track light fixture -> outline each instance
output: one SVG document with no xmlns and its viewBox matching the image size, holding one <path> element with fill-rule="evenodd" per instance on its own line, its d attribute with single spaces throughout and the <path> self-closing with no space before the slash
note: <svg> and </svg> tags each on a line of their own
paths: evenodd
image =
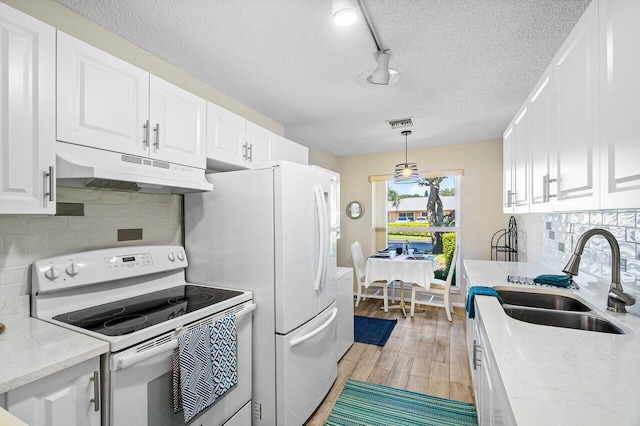
<svg viewBox="0 0 640 426">
<path fill-rule="evenodd" d="M 370 18 L 362 0 L 332 0 L 332 12 L 333 20 L 336 25 L 348 25 L 354 22 L 357 18 L 359 9 L 366 23 L 376 48 L 376 52 L 374 55 L 377 65 L 375 69 L 361 74 L 357 79 L 358 83 L 364 87 L 386 86 L 397 82 L 399 78 L 399 74 L 396 70 L 389 68 L 389 63 L 391 55 L 389 50 L 381 47 L 382 46 L 371 22 Z"/>
</svg>

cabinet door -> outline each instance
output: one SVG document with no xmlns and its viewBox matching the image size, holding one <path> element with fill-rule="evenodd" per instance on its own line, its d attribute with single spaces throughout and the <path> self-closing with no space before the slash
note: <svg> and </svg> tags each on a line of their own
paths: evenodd
<svg viewBox="0 0 640 426">
<path fill-rule="evenodd" d="M 55 176 L 48 175 L 55 165 L 54 141 L 55 135 L 55 29 L 35 19 L 0 2 L 0 100 L 0 171 L 0 214 L 55 214 Z"/>
<path fill-rule="evenodd" d="M 58 31 L 57 90 L 57 140 L 113 151 L 144 156 L 148 156 L 148 144 L 145 126 L 148 120 L 149 108 L 149 73 L 66 34 Z"/>
<path fill-rule="evenodd" d="M 600 113 L 601 113 L 601 204 L 602 208 L 640 208 L 640 121 L 638 114 L 640 107 L 640 50 L 637 45 L 640 38 L 640 2 L 636 0 L 600 1 L 600 55 L 601 59 L 600 74 L 602 94 Z"/>
<path fill-rule="evenodd" d="M 530 140 L 530 117 L 529 110 L 526 106 L 518 115 L 514 124 L 514 131 L 512 136 L 514 141 L 512 145 L 512 162 L 512 188 L 514 192 L 513 197 L 513 213 L 528 213 L 529 209 L 529 160 L 528 156 Z"/>
<path fill-rule="evenodd" d="M 95 358 L 8 392 L 7 397 L 7 407 L 8 411 L 31 426 L 99 426 L 101 422 L 101 415 L 99 409 L 100 403 L 97 404 L 91 400 L 97 397 L 96 392 L 95 378 L 99 381 L 100 362 L 99 358 Z"/>
<path fill-rule="evenodd" d="M 304 146 L 278 135 L 273 134 L 271 141 L 271 161 L 284 160 L 294 162 L 299 164 L 308 165 L 308 148 Z"/>
<path fill-rule="evenodd" d="M 529 206 L 530 212 L 549 212 L 553 210 L 553 202 L 557 185 L 553 184 L 556 180 L 554 165 L 553 138 L 554 134 L 552 117 L 553 109 L 552 84 L 551 80 L 552 74 L 550 66 L 543 75 L 535 89 L 528 106 L 530 118 L 529 137 L 530 179 L 530 195 Z"/>
<path fill-rule="evenodd" d="M 598 51 L 598 17 L 597 2 L 594 1 L 587 9 L 571 33 L 554 59 L 553 65 L 554 87 L 556 105 L 555 114 L 556 134 L 555 141 L 557 157 L 556 169 L 558 192 L 555 205 L 557 210 L 599 209 L 599 154 L 598 147 L 599 129 L 598 108 L 599 104 Z"/>
<path fill-rule="evenodd" d="M 151 146 L 150 157 L 173 163 L 186 165 L 203 169 L 206 167 L 205 142 L 206 123 L 205 121 L 206 101 L 195 95 L 155 76 L 150 75 L 150 106 Z"/>
<path fill-rule="evenodd" d="M 513 161 L 513 153 L 515 141 L 515 129 L 512 124 L 506 131 L 503 137 L 503 213 L 513 213 L 513 197 L 514 193 L 513 182 L 513 170 L 514 166 Z"/>
<path fill-rule="evenodd" d="M 207 102 L 207 162 L 208 168 L 224 170 L 228 164 L 239 166 L 242 168 L 247 168 L 246 119 L 223 108 L 210 102 Z"/>
<path fill-rule="evenodd" d="M 251 122 L 247 121 L 246 124 L 246 137 L 249 148 L 249 160 L 253 163 L 263 163 L 271 161 L 271 139 L 272 133 L 269 131 Z"/>
</svg>

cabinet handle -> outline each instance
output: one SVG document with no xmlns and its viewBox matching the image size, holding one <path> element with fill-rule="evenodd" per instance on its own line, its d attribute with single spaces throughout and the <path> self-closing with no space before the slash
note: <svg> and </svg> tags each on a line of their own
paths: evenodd
<svg viewBox="0 0 640 426">
<path fill-rule="evenodd" d="M 481 350 L 481 346 L 476 344 L 476 340 L 474 340 L 473 343 L 473 364 L 474 372 L 480 366 L 479 362 L 480 360 L 477 355 L 479 350 Z"/>
<path fill-rule="evenodd" d="M 158 122 L 153 130 L 155 133 L 155 139 L 154 146 L 156 150 L 159 150 L 160 145 L 159 138 L 159 124 Z"/>
<path fill-rule="evenodd" d="M 507 200 L 505 204 L 505 207 L 512 207 L 513 203 L 513 201 L 512 200 L 515 195 L 515 194 L 511 189 L 507 191 Z"/>
<path fill-rule="evenodd" d="M 248 144 L 246 141 L 243 145 L 243 158 L 246 162 L 248 159 Z"/>
<path fill-rule="evenodd" d="M 46 171 L 45 170 L 44 175 L 45 179 L 48 179 L 48 192 L 45 192 L 44 196 L 47 197 L 50 202 L 54 202 L 54 168 L 53 166 L 49 166 L 48 172 Z"/>
<path fill-rule="evenodd" d="M 557 197 L 557 194 L 550 194 L 550 184 L 557 181 L 557 179 L 551 179 L 549 175 L 550 174 L 547 174 L 543 176 L 543 202 L 549 202 L 551 198 L 556 197 Z"/>
<path fill-rule="evenodd" d="M 91 399 L 90 402 L 94 403 L 94 411 L 98 412 L 100 409 L 100 386 L 99 373 L 98 371 L 94 371 L 93 375 L 94 376 L 89 379 L 94 382 L 93 383 L 94 391 L 94 398 Z"/>
<path fill-rule="evenodd" d="M 143 126 L 144 132 L 143 146 L 146 148 L 150 147 L 149 146 L 149 120 L 146 120 L 146 122 Z"/>
<path fill-rule="evenodd" d="M 253 161 L 253 153 L 252 149 L 253 145 L 251 145 L 253 144 L 249 145 L 247 151 L 248 149 L 248 161 Z"/>
</svg>

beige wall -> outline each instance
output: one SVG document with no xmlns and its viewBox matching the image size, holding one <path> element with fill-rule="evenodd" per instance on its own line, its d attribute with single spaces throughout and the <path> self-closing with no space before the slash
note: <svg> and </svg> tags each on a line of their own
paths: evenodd
<svg viewBox="0 0 640 426">
<path fill-rule="evenodd" d="M 279 135 L 284 135 L 284 126 L 268 117 L 252 109 L 211 86 L 199 80 L 171 64 L 84 18 L 52 0 L 0 0 L 5 3 L 34 17 L 60 30 L 111 54 L 197 95 L 221 106 Z"/>
<path fill-rule="evenodd" d="M 463 259 L 490 259 L 490 238 L 496 230 L 504 228 L 508 225 L 509 215 L 502 214 L 502 139 L 478 142 L 409 150 L 409 160 L 417 163 L 421 171 L 464 169 L 461 185 L 461 214 L 458 218 L 461 230 L 460 239 Z M 361 241 L 365 254 L 372 252 L 372 189 L 368 179 L 369 175 L 391 174 L 396 163 L 404 162 L 404 151 L 396 151 L 362 155 L 338 157 L 339 170 L 341 177 L 341 238 L 338 245 L 338 266 L 352 266 L 349 245 L 355 241 Z M 355 200 L 362 202 L 365 207 L 364 217 L 354 220 L 347 217 L 345 211 L 347 204 Z"/>
<path fill-rule="evenodd" d="M 309 164 L 319 166 L 324 168 L 330 170 L 338 172 L 339 165 L 338 160 L 339 157 L 332 153 L 328 151 L 324 150 L 309 150 Z"/>
</svg>

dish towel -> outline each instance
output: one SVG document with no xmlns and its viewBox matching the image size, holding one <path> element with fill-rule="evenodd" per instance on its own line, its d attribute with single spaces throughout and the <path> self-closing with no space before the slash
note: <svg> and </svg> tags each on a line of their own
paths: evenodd
<svg viewBox="0 0 640 426">
<path fill-rule="evenodd" d="M 230 389 L 236 385 L 238 381 L 237 354 L 237 340 L 236 317 L 232 314 L 216 321 L 209 326 L 210 332 L 210 339 L 211 355 L 213 371 L 214 394 L 216 399 L 221 397 Z"/>
<path fill-rule="evenodd" d="M 475 312 L 474 299 L 476 295 L 481 295 L 492 296 L 496 297 L 501 305 L 503 302 L 501 298 L 496 291 L 496 290 L 491 287 L 481 286 L 474 286 L 469 289 L 469 292 L 466 301 L 465 308 L 468 313 L 468 318 L 475 318 Z"/>
<path fill-rule="evenodd" d="M 185 424 L 189 421 L 213 403 L 215 399 L 211 352 L 209 324 L 204 324 L 188 332 L 178 336 L 178 344 L 180 371 L 180 390 Z"/>
<path fill-rule="evenodd" d="M 534 278 L 533 283 L 550 285 L 565 288 L 569 286 L 572 282 L 572 277 L 569 275 L 560 275 L 544 274 L 538 276 Z"/>
</svg>

